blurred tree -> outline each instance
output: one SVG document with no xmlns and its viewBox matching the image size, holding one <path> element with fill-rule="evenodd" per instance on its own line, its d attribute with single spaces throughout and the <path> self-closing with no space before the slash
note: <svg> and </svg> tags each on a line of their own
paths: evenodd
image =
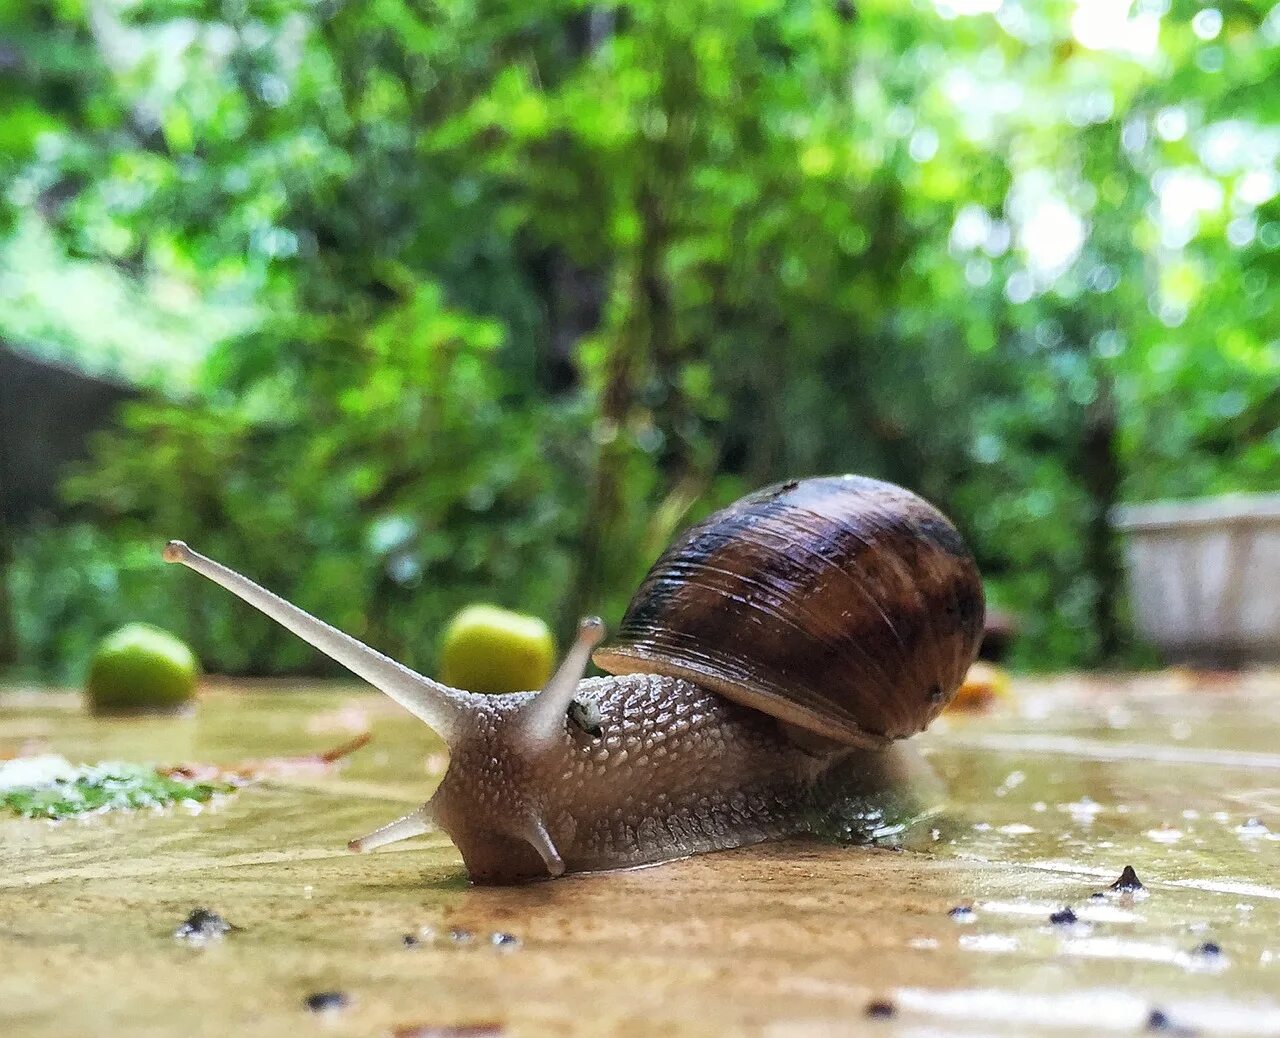
<svg viewBox="0 0 1280 1038">
<path fill-rule="evenodd" d="M 154 545 L 177 532 L 414 664 L 430 665 L 432 633 L 458 604 L 476 597 L 554 617 L 561 631 L 587 609 L 615 621 L 637 579 L 679 524 L 769 479 L 849 468 L 912 485 L 953 513 L 974 542 L 996 601 L 1027 616 L 1020 663 L 1052 667 L 1131 657 L 1109 511 L 1118 501 L 1278 487 L 1280 468 L 1280 315 L 1272 288 L 1280 261 L 1280 116 L 1271 84 L 1280 64 L 1280 9 L 1261 3 L 938 0 L 911 5 L 810 0 L 642 0 L 614 9 L 569 0 L 346 4 L 288 0 L 0 0 L 0 86 L 18 101 L 0 114 L 4 224 L 50 227 L 67 254 L 111 266 L 158 294 L 182 292 L 257 315 L 245 331 L 210 339 L 190 400 L 132 406 L 68 489 L 78 524 L 24 533 L 14 555 L 17 636 L 28 663 L 55 671 L 82 657 L 94 633 L 127 618 L 163 619 L 193 638 L 214 669 L 291 671 L 317 664 L 298 644 L 208 589 L 155 570 Z"/>
</svg>

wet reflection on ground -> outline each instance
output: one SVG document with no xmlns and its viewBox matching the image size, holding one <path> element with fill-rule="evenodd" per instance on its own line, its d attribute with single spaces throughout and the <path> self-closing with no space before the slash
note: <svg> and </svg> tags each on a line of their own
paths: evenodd
<svg viewBox="0 0 1280 1038">
<path fill-rule="evenodd" d="M 0 1031 L 35 1036 L 74 1033 L 264 1035 L 319 1026 L 305 1000 L 336 990 L 347 1000 L 323 1013 L 326 1032 L 386 1035 L 398 1027 L 470 1025 L 522 1034 L 844 1034 L 864 1020 L 879 1033 L 984 1034 L 1133 1032 L 1161 1024 L 1217 1034 L 1280 1034 L 1280 675 L 1231 679 L 1168 673 L 1130 680 L 1023 682 L 1011 710 L 990 716 L 944 718 L 918 745 L 949 791 L 943 811 L 910 820 L 884 818 L 876 847 L 797 842 L 700 857 L 649 869 L 505 889 L 470 888 L 451 845 L 437 834 L 355 858 L 344 843 L 425 799 L 447 762 L 425 729 L 384 701 L 349 687 L 240 693 L 223 686 L 190 717 L 108 722 L 81 715 L 74 699 L 10 695 L 0 699 L 0 755 L 52 751 L 76 760 L 233 761 L 322 749 L 369 725 L 375 737 L 338 775 L 303 775 L 246 790 L 197 812 L 105 816 L 55 825 L 0 819 Z M 174 930 L 199 907 L 218 913 L 238 927 L 199 947 L 173 939 Z M 1146 890 L 1107 890 L 1130 864 Z"/>
</svg>

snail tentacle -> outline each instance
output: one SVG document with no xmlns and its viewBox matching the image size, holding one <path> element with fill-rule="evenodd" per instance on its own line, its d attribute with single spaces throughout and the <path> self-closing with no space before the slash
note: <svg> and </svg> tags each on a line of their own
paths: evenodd
<svg viewBox="0 0 1280 1038">
<path fill-rule="evenodd" d="M 554 674 L 541 691 L 522 708 L 519 721 L 525 752 L 533 755 L 553 744 L 565 729 L 567 715 L 579 685 L 589 664 L 592 651 L 604 636 L 604 626 L 599 617 L 590 616 L 583 619 L 580 623 L 577 637 Z"/>
<path fill-rule="evenodd" d="M 166 562 L 183 564 L 223 587 L 377 688 L 427 724 L 448 743 L 458 736 L 464 718 L 478 709 L 483 698 L 429 679 L 322 621 L 229 568 L 196 552 L 181 541 L 173 540 L 166 545 L 163 555 Z"/>
<path fill-rule="evenodd" d="M 430 831 L 434 828 L 429 802 L 408 815 L 382 826 L 363 837 L 351 840 L 348 844 L 348 850 L 359 853 L 364 853 L 385 845 L 418 836 Z"/>
<path fill-rule="evenodd" d="M 521 835 L 537 852 L 544 862 L 551 877 L 558 878 L 566 872 L 566 865 L 541 819 L 536 817 L 529 817 L 526 821 L 525 831 Z"/>
</svg>

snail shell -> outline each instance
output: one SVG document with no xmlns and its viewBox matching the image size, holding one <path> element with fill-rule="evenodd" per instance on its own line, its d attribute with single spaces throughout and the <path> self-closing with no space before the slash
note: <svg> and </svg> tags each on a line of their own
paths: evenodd
<svg viewBox="0 0 1280 1038">
<path fill-rule="evenodd" d="M 613 674 L 652 673 L 685 678 L 790 724 L 849 745 L 878 746 L 922 731 L 954 695 L 977 651 L 984 621 L 984 597 L 978 570 L 959 533 L 939 511 L 918 496 L 895 485 L 865 477 L 843 476 L 784 482 L 745 497 L 683 533 L 655 563 L 630 603 L 615 641 L 594 653 L 595 664 Z"/>
</svg>

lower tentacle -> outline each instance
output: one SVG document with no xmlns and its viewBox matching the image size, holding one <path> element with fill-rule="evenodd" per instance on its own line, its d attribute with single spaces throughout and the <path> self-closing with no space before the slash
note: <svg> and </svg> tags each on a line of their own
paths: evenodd
<svg viewBox="0 0 1280 1038">
<path fill-rule="evenodd" d="M 351 840 L 347 846 L 351 851 L 359 853 L 367 852 L 376 848 L 424 834 L 435 828 L 429 804 L 425 804 L 417 810 L 377 829 L 363 837 Z"/>
</svg>

